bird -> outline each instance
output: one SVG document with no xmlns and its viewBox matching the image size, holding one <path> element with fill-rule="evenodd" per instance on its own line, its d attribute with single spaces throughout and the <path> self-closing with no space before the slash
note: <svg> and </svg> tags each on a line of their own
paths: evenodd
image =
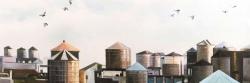
<svg viewBox="0 0 250 83">
<path fill-rule="evenodd" d="M 39 16 L 44 17 L 46 16 L 46 10 L 44 13 L 39 15 Z"/>
<path fill-rule="evenodd" d="M 68 7 L 64 7 L 63 9 L 64 11 L 68 11 L 69 10 Z"/>
<path fill-rule="evenodd" d="M 69 0 L 69 4 L 72 5 L 72 0 Z"/>
<path fill-rule="evenodd" d="M 235 5 L 231 8 L 236 8 L 238 6 Z"/>
<path fill-rule="evenodd" d="M 46 22 L 42 24 L 44 25 L 42 26 L 47 27 L 48 25 L 48 23 Z"/>
<path fill-rule="evenodd" d="M 178 13 L 182 10 L 178 9 L 174 11 L 176 12 L 177 13 Z"/>
<path fill-rule="evenodd" d="M 222 12 L 226 14 L 227 13 L 229 12 L 225 10 L 223 11 Z"/>
<path fill-rule="evenodd" d="M 174 14 L 169 15 L 172 17 L 173 17 L 176 15 Z"/>
<path fill-rule="evenodd" d="M 190 19 L 194 20 L 195 16 L 193 15 L 189 17 L 192 18 Z"/>
</svg>

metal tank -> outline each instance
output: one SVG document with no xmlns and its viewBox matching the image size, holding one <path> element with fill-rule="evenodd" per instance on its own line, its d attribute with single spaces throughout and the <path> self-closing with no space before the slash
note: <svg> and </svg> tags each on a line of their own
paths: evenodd
<svg viewBox="0 0 250 83">
<path fill-rule="evenodd" d="M 126 46 L 120 42 L 117 42 L 111 46 L 110 47 L 106 49 L 106 68 L 109 69 L 127 69 L 131 64 L 131 53 L 130 48 Z"/>
<path fill-rule="evenodd" d="M 250 55 L 246 56 L 244 56 L 243 59 L 243 83 L 250 83 L 250 73 L 249 75 L 250 67 Z"/>
<path fill-rule="evenodd" d="M 230 46 L 225 42 L 223 42 L 218 44 L 213 48 L 213 52 L 214 54 L 218 51 L 236 51 L 236 48 L 232 47 L 234 46 Z"/>
<path fill-rule="evenodd" d="M 145 50 L 145 51 L 140 52 L 136 54 L 136 61 L 142 65 L 146 68 L 148 68 L 150 65 L 150 58 L 153 53 L 152 53 L 149 51 Z"/>
<path fill-rule="evenodd" d="M 213 68 L 212 64 L 211 64 L 205 60 L 200 60 L 200 61 L 193 65 L 192 68 L 193 69 L 192 73 L 191 82 L 188 83 L 198 83 L 202 80 L 208 76 L 213 73 Z"/>
<path fill-rule="evenodd" d="M 224 72 L 225 73 L 230 76 L 231 74 L 231 70 L 230 57 L 231 55 L 229 51 L 216 51 L 218 52 L 214 54 L 212 58 L 213 71 L 216 72 L 214 71 L 220 70 Z"/>
<path fill-rule="evenodd" d="M 207 62 L 211 63 L 211 58 L 213 54 L 213 46 L 208 40 L 204 40 L 202 41 L 197 44 L 197 62 L 203 59 L 204 60 L 209 61 Z"/>
<path fill-rule="evenodd" d="M 136 63 L 130 67 L 126 70 L 126 83 L 147 83 L 148 80 L 147 69 L 139 63 Z"/>
<path fill-rule="evenodd" d="M 150 58 L 150 66 L 148 67 L 153 68 L 160 68 L 161 66 L 161 55 L 158 53 L 153 53 Z"/>
<path fill-rule="evenodd" d="M 26 49 L 22 47 L 21 46 L 18 50 L 17 48 L 17 58 L 21 58 L 20 59 L 24 58 L 28 58 L 26 51 Z"/>
<path fill-rule="evenodd" d="M 180 74 L 179 67 L 181 66 L 178 64 L 163 64 L 162 73 L 163 71 L 163 76 L 179 76 Z"/>
<path fill-rule="evenodd" d="M 12 48 L 10 46 L 6 46 L 5 48 L 4 46 L 4 56 L 9 57 L 13 56 L 12 55 Z"/>
<path fill-rule="evenodd" d="M 38 53 L 38 49 L 36 49 L 36 48 L 32 46 L 29 50 L 29 58 L 32 59 L 38 59 L 39 57 Z"/>
</svg>

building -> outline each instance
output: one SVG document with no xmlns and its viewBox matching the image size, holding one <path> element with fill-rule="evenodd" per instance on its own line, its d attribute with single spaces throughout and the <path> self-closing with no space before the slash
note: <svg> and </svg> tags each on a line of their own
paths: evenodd
<svg viewBox="0 0 250 83">
<path fill-rule="evenodd" d="M 200 42 L 197 44 L 197 62 L 203 59 L 204 60 L 205 60 L 210 63 L 211 63 L 211 58 L 213 55 L 213 46 L 208 40 L 204 40 Z"/>
<path fill-rule="evenodd" d="M 212 64 L 211 64 L 205 60 L 201 59 L 203 60 L 201 60 L 192 66 L 193 71 L 192 74 L 191 81 L 188 83 L 198 83 L 202 80 L 206 78 L 208 76 L 213 73 L 213 68 Z"/>
<path fill-rule="evenodd" d="M 95 83 L 95 73 L 94 72 L 98 70 L 102 69 L 102 67 L 103 65 L 99 63 L 95 62 L 81 69 L 79 73 L 80 73 L 79 76 L 80 74 L 79 80 L 80 78 L 80 83 Z"/>
<path fill-rule="evenodd" d="M 63 41 L 60 45 L 56 47 L 51 50 L 51 58 L 52 59 L 48 60 L 48 83 L 79 83 L 79 49 L 74 47 L 65 41 Z"/>
<path fill-rule="evenodd" d="M 194 48 L 190 48 L 187 52 L 187 75 L 190 76 L 192 75 L 192 65 L 194 65 L 197 61 L 197 50 Z"/>
</svg>

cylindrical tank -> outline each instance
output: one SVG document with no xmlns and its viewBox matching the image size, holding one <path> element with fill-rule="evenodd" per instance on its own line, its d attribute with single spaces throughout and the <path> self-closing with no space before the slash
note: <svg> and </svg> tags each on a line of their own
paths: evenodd
<svg viewBox="0 0 250 83">
<path fill-rule="evenodd" d="M 249 75 L 250 67 L 250 56 L 244 56 L 243 59 L 243 83 L 250 83 L 250 73 Z"/>
<path fill-rule="evenodd" d="M 168 74 L 171 75 L 183 75 L 184 73 L 184 64 L 185 60 L 184 62 L 184 56 L 181 55 L 177 53 L 173 52 L 170 53 L 164 56 L 164 60 L 163 67 L 164 67 L 166 68 L 162 70 L 167 72 L 174 73 L 172 74 Z M 167 71 L 170 70 L 165 67 L 173 67 L 169 69 L 173 69 L 171 70 L 177 69 L 175 71 L 177 72 Z M 174 67 L 177 66 L 179 67 Z M 168 70 L 165 70 L 166 69 Z"/>
<path fill-rule="evenodd" d="M 230 56 L 229 52 L 227 51 L 219 51 L 213 55 L 212 60 L 213 70 L 214 72 L 218 70 L 220 70 L 224 72 L 225 73 L 230 76 L 231 75 L 230 70 L 231 72 Z"/>
<path fill-rule="evenodd" d="M 114 44 L 113 45 L 106 49 L 106 68 L 109 69 L 127 69 L 131 64 L 131 55 L 130 48 L 129 48 L 123 44 L 119 42 L 118 42 Z"/>
<path fill-rule="evenodd" d="M 150 65 L 150 58 L 152 54 L 150 51 L 144 50 L 146 51 L 143 51 L 139 53 L 136 54 L 136 61 L 142 65 L 146 68 L 148 68 Z"/>
<path fill-rule="evenodd" d="M 18 50 L 17 48 L 17 58 L 28 58 L 26 51 L 26 49 L 22 47 L 21 46 Z"/>
<path fill-rule="evenodd" d="M 9 57 L 13 56 L 12 55 L 12 48 L 10 46 L 6 46 L 5 48 L 4 46 L 4 56 Z"/>
<path fill-rule="evenodd" d="M 196 64 L 192 66 L 193 71 L 192 72 L 191 82 L 189 83 L 198 83 L 202 80 L 208 76 L 213 73 L 213 67 L 210 63 L 205 60 L 200 60 L 200 61 L 196 63 Z"/>
<path fill-rule="evenodd" d="M 207 40 L 205 40 L 201 41 L 201 42 L 197 44 L 197 62 L 203 59 L 204 60 L 209 61 L 207 62 L 211 63 L 211 58 L 213 54 L 213 47 L 211 43 Z"/>
<path fill-rule="evenodd" d="M 164 76 L 179 76 L 180 74 L 179 67 L 181 66 L 178 64 L 163 64 L 163 66 L 162 71 Z"/>
<path fill-rule="evenodd" d="M 150 58 L 150 66 L 149 67 L 153 68 L 157 68 L 161 67 L 161 55 L 158 53 L 153 53 Z"/>
<path fill-rule="evenodd" d="M 135 64 L 128 68 L 126 74 L 127 78 L 126 76 L 126 83 L 147 83 L 148 79 L 147 81 L 148 76 L 147 73 L 147 69 L 143 68 L 145 67 L 143 66 L 139 63 L 135 63 Z"/>
<path fill-rule="evenodd" d="M 219 51 L 236 51 L 236 48 L 232 47 L 234 46 L 230 46 L 225 42 L 223 42 L 217 45 L 213 48 L 213 52 L 214 54 Z"/>
<path fill-rule="evenodd" d="M 32 46 L 29 50 L 29 58 L 34 59 L 40 58 L 39 57 L 38 53 L 38 49 L 36 49 L 36 48 Z"/>
</svg>

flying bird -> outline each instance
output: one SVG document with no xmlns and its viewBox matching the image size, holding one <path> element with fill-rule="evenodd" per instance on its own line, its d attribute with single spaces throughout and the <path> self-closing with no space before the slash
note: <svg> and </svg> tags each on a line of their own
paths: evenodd
<svg viewBox="0 0 250 83">
<path fill-rule="evenodd" d="M 174 14 L 169 15 L 172 17 L 173 17 L 176 15 Z"/>
<path fill-rule="evenodd" d="M 69 10 L 68 7 L 64 7 L 63 9 L 64 11 L 68 11 Z"/>
<path fill-rule="evenodd" d="M 174 11 L 176 12 L 177 13 L 178 13 L 182 10 L 178 9 Z"/>
<path fill-rule="evenodd" d="M 46 16 L 46 10 L 44 13 L 39 15 L 39 16 L 44 17 Z"/>
<path fill-rule="evenodd" d="M 231 8 L 236 8 L 238 6 L 235 5 Z"/>
<path fill-rule="evenodd" d="M 72 5 L 72 0 L 69 0 L 69 4 Z"/>
<path fill-rule="evenodd" d="M 47 27 L 48 25 L 48 23 L 46 22 L 42 24 L 44 25 L 42 26 Z"/>
<path fill-rule="evenodd" d="M 194 20 L 195 16 L 193 15 L 189 17 L 192 18 L 190 19 Z"/>
<path fill-rule="evenodd" d="M 229 12 L 225 10 L 223 11 L 222 12 L 226 14 L 227 13 Z"/>
</svg>

